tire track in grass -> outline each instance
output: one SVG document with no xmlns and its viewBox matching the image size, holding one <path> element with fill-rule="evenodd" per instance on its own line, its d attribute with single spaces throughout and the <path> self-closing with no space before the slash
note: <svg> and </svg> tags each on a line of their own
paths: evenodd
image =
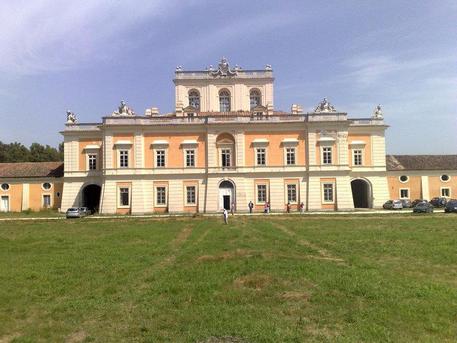
<svg viewBox="0 0 457 343">
<path fill-rule="evenodd" d="M 178 234 L 175 239 L 171 242 L 170 246 L 171 254 L 164 259 L 164 260 L 159 263 L 159 267 L 163 268 L 173 264 L 176 259 L 176 255 L 178 251 L 186 242 L 192 233 L 193 229 L 193 225 L 186 225 Z"/>
<path fill-rule="evenodd" d="M 343 264 L 346 264 L 346 261 L 343 259 L 335 256 L 327 250 L 319 246 L 304 239 L 298 237 L 295 232 L 289 229 L 284 225 L 276 222 L 272 223 L 272 225 L 275 228 L 279 230 L 288 236 L 295 239 L 295 242 L 299 245 L 315 250 L 318 254 L 318 256 L 309 255 L 309 257 L 315 259 L 331 261 Z"/>
</svg>

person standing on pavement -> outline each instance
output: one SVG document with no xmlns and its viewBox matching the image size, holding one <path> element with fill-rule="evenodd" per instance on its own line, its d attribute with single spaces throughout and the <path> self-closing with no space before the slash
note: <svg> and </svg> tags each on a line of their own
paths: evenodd
<svg viewBox="0 0 457 343">
<path fill-rule="evenodd" d="M 231 205 L 231 214 L 234 215 L 235 209 L 235 202 L 232 202 Z"/>
<path fill-rule="evenodd" d="M 224 208 L 223 213 L 224 223 L 227 224 L 228 224 L 228 213 L 227 209 Z"/>
<path fill-rule="evenodd" d="M 253 206 L 253 204 L 251 200 L 248 204 L 249 212 L 250 213 L 252 214 L 254 204 Z"/>
</svg>

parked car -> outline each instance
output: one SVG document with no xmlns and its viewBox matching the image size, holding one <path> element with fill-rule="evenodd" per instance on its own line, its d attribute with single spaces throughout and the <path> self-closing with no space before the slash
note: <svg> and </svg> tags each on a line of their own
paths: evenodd
<svg viewBox="0 0 457 343">
<path fill-rule="evenodd" d="M 457 212 L 457 200 L 453 199 L 447 202 L 444 210 L 446 213 Z"/>
<path fill-rule="evenodd" d="M 80 218 L 81 216 L 80 209 L 78 208 L 68 208 L 66 212 L 66 218 Z"/>
<path fill-rule="evenodd" d="M 447 203 L 447 199 L 444 197 L 435 197 L 431 199 L 430 202 L 434 207 L 445 207 L 446 203 Z"/>
<path fill-rule="evenodd" d="M 420 202 L 422 203 L 418 203 L 413 209 L 413 212 L 416 213 L 433 213 L 434 209 L 433 205 L 431 203 L 427 202 Z"/>
<path fill-rule="evenodd" d="M 413 208 L 418 204 L 422 202 L 428 202 L 427 200 L 423 199 L 416 199 L 412 202 L 411 206 L 412 204 L 411 208 L 412 206 Z"/>
<path fill-rule="evenodd" d="M 86 216 L 91 214 L 91 211 L 86 207 L 80 207 L 79 209 L 81 217 Z"/>
<path fill-rule="evenodd" d="M 403 205 L 401 201 L 399 200 L 389 200 L 383 204 L 383 208 L 386 209 L 392 209 L 390 210 L 398 209 L 402 209 L 403 207 Z"/>
<path fill-rule="evenodd" d="M 402 199 L 400 200 L 402 203 L 403 208 L 411 208 L 412 206 L 412 204 L 410 200 L 408 199 Z"/>
</svg>

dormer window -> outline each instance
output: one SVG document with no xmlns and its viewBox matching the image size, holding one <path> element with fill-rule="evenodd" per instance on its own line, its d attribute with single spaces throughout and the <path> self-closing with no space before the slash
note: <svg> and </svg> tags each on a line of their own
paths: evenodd
<svg viewBox="0 0 457 343">
<path fill-rule="evenodd" d="M 198 110 L 200 110 L 200 95 L 198 91 L 196 90 L 191 90 L 188 95 L 189 99 L 189 106 L 191 106 Z"/>
<path fill-rule="evenodd" d="M 227 90 L 221 90 L 219 93 L 219 100 L 220 108 L 220 112 L 230 112 L 231 110 L 231 99 L 230 92 Z"/>
<path fill-rule="evenodd" d="M 254 89 L 250 91 L 250 107 L 251 111 L 256 107 L 261 105 L 261 94 L 259 90 L 255 89 Z"/>
</svg>

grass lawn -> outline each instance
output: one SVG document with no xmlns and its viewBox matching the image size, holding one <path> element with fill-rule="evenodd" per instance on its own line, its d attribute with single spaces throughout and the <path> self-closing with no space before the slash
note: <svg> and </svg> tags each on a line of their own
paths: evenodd
<svg viewBox="0 0 457 343">
<path fill-rule="evenodd" d="M 131 219 L 95 219 L 25 222 L 0 222 L 0 342 L 127 342 L 233 342 L 374 341 L 415 342 L 420 341 L 453 342 L 457 341 L 457 215 L 414 216 L 405 215 L 361 216 L 354 217 L 344 216 L 319 216 L 231 217 L 229 225 L 221 225 L 221 218 Z M 234 337 L 224 341 L 213 337 Z"/>
</svg>

